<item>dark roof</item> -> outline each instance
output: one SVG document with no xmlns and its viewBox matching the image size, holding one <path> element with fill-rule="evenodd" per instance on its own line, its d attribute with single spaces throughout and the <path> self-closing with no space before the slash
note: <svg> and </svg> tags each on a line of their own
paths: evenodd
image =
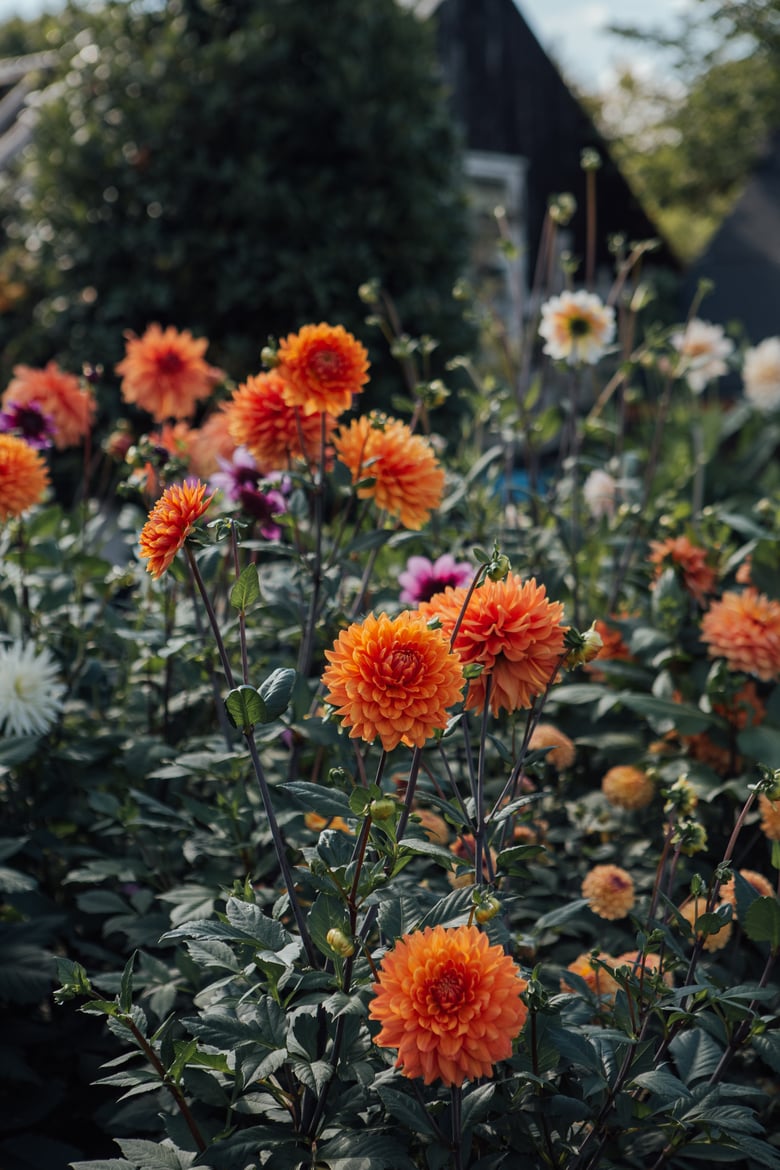
<svg viewBox="0 0 780 1170">
<path fill-rule="evenodd" d="M 690 303 L 701 279 L 710 280 L 714 286 L 702 302 L 699 316 L 722 325 L 737 321 L 744 326 L 748 339 L 754 344 L 780 331 L 780 181 L 780 132 L 774 137 L 753 171 L 740 197 L 702 254 L 689 268 L 685 282 L 686 303 Z"/>
<path fill-rule="evenodd" d="M 527 159 L 529 253 L 535 255 L 549 196 L 569 191 L 577 200 L 578 212 L 572 225 L 576 254 L 583 255 L 585 236 L 585 178 L 579 161 L 584 148 L 596 149 L 603 163 L 597 178 L 599 260 L 608 263 L 607 235 L 622 232 L 632 241 L 660 236 L 610 156 L 607 144 L 532 32 L 513 0 L 441 0 L 433 6 L 440 58 L 455 117 L 464 130 L 467 149 L 513 154 Z M 663 249 L 663 262 L 676 264 L 667 248 Z"/>
</svg>

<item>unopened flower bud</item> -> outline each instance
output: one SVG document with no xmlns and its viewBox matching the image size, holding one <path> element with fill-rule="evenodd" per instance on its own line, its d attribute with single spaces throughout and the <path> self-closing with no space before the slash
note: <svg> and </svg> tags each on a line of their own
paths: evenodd
<svg viewBox="0 0 780 1170">
<path fill-rule="evenodd" d="M 569 193 L 562 193 L 553 197 L 549 204 L 549 213 L 550 217 L 556 225 L 563 227 L 567 226 L 576 211 L 576 201 L 573 195 Z"/>
<path fill-rule="evenodd" d="M 374 821 L 384 821 L 393 817 L 398 807 L 396 801 L 389 797 L 373 799 L 369 806 L 369 811 Z"/>
<path fill-rule="evenodd" d="M 586 148 L 581 151 L 580 158 L 580 162 L 581 168 L 585 171 L 595 171 L 601 168 L 602 161 L 598 151 L 592 148 Z"/>
<path fill-rule="evenodd" d="M 327 932 L 326 939 L 327 943 L 335 953 L 344 958 L 352 956 L 355 952 L 355 946 L 353 940 L 341 928 L 333 927 Z"/>
<path fill-rule="evenodd" d="M 272 369 L 277 365 L 278 361 L 277 348 L 273 345 L 269 344 L 262 348 L 261 353 L 261 362 L 264 368 L 268 369 Z"/>
<path fill-rule="evenodd" d="M 707 845 L 707 834 L 703 825 L 693 820 L 686 820 L 681 822 L 676 826 L 672 836 L 672 844 L 680 847 L 680 851 L 687 856 L 691 856 L 706 849 Z"/>
<path fill-rule="evenodd" d="M 595 620 L 586 631 L 580 632 L 572 628 L 565 634 L 565 644 L 569 650 L 565 663 L 566 667 L 570 669 L 588 662 L 597 657 L 603 646 L 603 639 L 596 629 Z"/>
<path fill-rule="evenodd" d="M 491 581 L 498 582 L 505 580 L 511 569 L 511 563 L 508 557 L 503 554 L 498 554 L 492 561 L 487 569 L 486 575 Z"/>
<path fill-rule="evenodd" d="M 695 790 L 688 780 L 686 775 L 681 775 L 669 789 L 664 790 L 663 795 L 667 798 L 663 809 L 667 814 L 674 810 L 679 816 L 688 817 L 694 810 L 698 802 L 698 797 Z"/>
<path fill-rule="evenodd" d="M 482 898 L 475 911 L 474 916 L 477 923 L 483 924 L 491 920 L 499 914 L 501 907 L 499 900 L 492 894 Z"/>
</svg>

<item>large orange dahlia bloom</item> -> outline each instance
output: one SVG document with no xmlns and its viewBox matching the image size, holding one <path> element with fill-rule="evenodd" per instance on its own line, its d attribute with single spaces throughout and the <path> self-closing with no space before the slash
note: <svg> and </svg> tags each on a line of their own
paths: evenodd
<svg viewBox="0 0 780 1170">
<path fill-rule="evenodd" d="M 522 1029 L 528 1010 L 519 995 L 528 987 L 511 958 L 474 925 L 447 929 L 440 925 L 403 936 L 382 961 L 369 1015 L 383 1025 L 374 1041 L 378 1046 L 398 1049 L 397 1066 L 407 1078 L 422 1077 L 427 1085 L 439 1080 L 446 1086 L 460 1086 L 467 1079 L 491 1076 L 494 1064 L 511 1056 L 512 1043 Z"/>
<path fill-rule="evenodd" d="M 139 538 L 140 556 L 148 560 L 147 569 L 156 579 L 168 569 L 198 520 L 207 510 L 214 495 L 205 498 L 206 485 L 197 480 L 169 486 L 151 510 Z"/>
<path fill-rule="evenodd" d="M 0 434 L 0 520 L 4 521 L 11 517 L 17 517 L 41 500 L 49 482 L 48 470 L 43 458 L 39 452 L 28 445 L 23 439 L 7 434 Z"/>
<path fill-rule="evenodd" d="M 398 518 L 407 529 L 418 530 L 427 522 L 431 512 L 440 505 L 446 476 L 428 441 L 423 437 L 412 433 L 407 424 L 399 420 L 372 415 L 359 417 L 337 433 L 334 443 L 339 458 L 350 471 L 353 483 L 370 480 L 359 487 L 357 493 L 360 498 L 373 499 L 379 508 Z"/>
<path fill-rule="evenodd" d="M 464 665 L 478 663 L 484 666 L 482 675 L 470 681 L 466 702 L 468 708 L 481 709 L 485 700 L 487 679 L 491 677 L 490 706 L 493 713 L 531 707 L 534 697 L 545 690 L 565 654 L 564 637 L 567 628 L 562 626 L 563 604 L 547 600 L 545 586 L 538 586 L 533 578 L 524 582 L 516 575 L 499 582 L 487 581 L 473 593 L 453 646 Z M 439 618 L 446 636 L 452 636 L 468 592 L 461 587 L 447 589 L 419 606 L 419 611 L 426 619 Z"/>
<path fill-rule="evenodd" d="M 228 431 L 235 444 L 247 448 L 264 470 L 280 470 L 289 466 L 292 460 L 303 459 L 311 466 L 319 461 L 322 441 L 323 413 L 304 414 L 287 403 L 285 396 L 285 382 L 276 371 L 251 376 L 236 389 L 224 408 L 227 418 Z M 335 425 L 335 417 L 325 412 L 325 443 L 330 442 Z"/>
<path fill-rule="evenodd" d="M 682 573 L 684 586 L 700 605 L 705 605 L 707 596 L 713 591 L 716 580 L 716 571 L 708 561 L 708 551 L 693 544 L 686 535 L 661 541 L 650 541 L 649 562 L 656 566 L 656 577 L 660 576 L 663 569 L 669 562 L 679 567 Z"/>
<path fill-rule="evenodd" d="M 194 413 L 198 402 L 208 396 L 224 374 L 203 359 L 209 340 L 202 338 L 196 340 L 188 330 L 179 331 L 172 326 L 162 329 L 158 323 L 149 326 L 140 338 L 131 333 L 126 334 L 126 356 L 114 369 L 122 377 L 121 390 L 123 399 L 147 411 L 157 422 L 169 419 L 189 419 Z"/>
<path fill-rule="evenodd" d="M 54 444 L 59 450 L 78 444 L 90 430 L 96 410 L 96 403 L 92 394 L 83 387 L 78 377 L 62 370 L 53 360 L 42 369 L 19 365 L 14 367 L 13 376 L 2 397 L 2 405 L 6 407 L 10 403 L 21 405 L 37 404 L 41 412 L 52 419 L 54 428 Z"/>
<path fill-rule="evenodd" d="M 764 681 L 773 681 L 780 677 L 780 603 L 760 593 L 754 588 L 748 588 L 740 592 L 726 592 L 720 601 L 713 603 L 701 620 L 701 639 L 707 644 L 710 657 L 723 658 L 731 671 L 751 674 Z"/>
<path fill-rule="evenodd" d="M 337 416 L 351 407 L 352 395 L 359 393 L 369 378 L 369 365 L 367 351 L 342 325 L 334 326 L 321 324 L 304 326 L 298 331 L 279 342 L 277 370 L 285 382 L 285 398 L 289 406 L 300 408 L 303 414 L 320 414 L 326 412 Z"/>
<path fill-rule="evenodd" d="M 328 662 L 321 681 L 327 689 L 326 701 L 334 707 L 353 738 L 359 737 L 369 743 L 378 738 L 387 752 L 401 744 L 420 747 L 437 731 L 445 729 L 448 719 L 447 709 L 459 700 L 463 683 L 460 661 L 450 650 L 447 640 L 439 630 L 430 629 L 419 615 L 406 610 L 392 620 L 385 614 L 373 615 L 341 632 L 331 651 L 324 652 Z"/>
</svg>

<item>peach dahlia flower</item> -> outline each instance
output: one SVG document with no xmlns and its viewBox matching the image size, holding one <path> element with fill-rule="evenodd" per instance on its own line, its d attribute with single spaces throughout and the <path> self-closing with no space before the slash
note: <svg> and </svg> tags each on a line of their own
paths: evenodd
<svg viewBox="0 0 780 1170">
<path fill-rule="evenodd" d="M 613 920 L 625 917 L 632 908 L 635 902 L 634 884 L 630 875 L 622 868 L 612 864 L 596 865 L 586 876 L 582 883 L 582 896 L 586 898 L 593 912 L 604 919 Z"/>
<path fill-rule="evenodd" d="M 644 771 L 636 767 L 628 765 L 617 765 L 607 771 L 602 779 L 601 787 L 606 800 L 613 806 L 628 810 L 637 810 L 647 807 L 652 801 L 655 794 L 655 785 Z"/>
<path fill-rule="evenodd" d="M 530 707 L 534 697 L 545 690 L 565 654 L 564 637 L 567 628 L 562 626 L 563 604 L 547 600 L 545 586 L 538 586 L 533 578 L 524 582 L 516 575 L 499 582 L 487 581 L 472 594 L 453 646 L 464 665 L 478 663 L 484 667 L 482 674 L 470 681 L 466 701 L 466 707 L 479 710 L 484 706 L 488 678 L 491 678 L 490 707 L 494 715 L 501 710 L 511 711 Z M 451 638 L 467 595 L 466 588 L 449 588 L 420 605 L 419 611 L 426 619 L 439 618 L 445 634 Z"/>
<path fill-rule="evenodd" d="M 720 601 L 714 602 L 703 616 L 701 624 L 701 639 L 707 645 L 710 657 L 725 659 L 729 671 L 749 673 L 764 681 L 775 681 L 780 675 L 780 602 L 769 598 L 752 587 L 739 592 L 726 592 Z"/>
<path fill-rule="evenodd" d="M 63 371 L 55 362 L 51 361 L 42 369 L 21 365 L 14 366 L 12 379 L 3 395 L 2 402 L 4 406 L 12 402 L 17 405 L 36 404 L 42 414 L 51 418 L 54 428 L 54 445 L 60 450 L 78 444 L 90 430 L 96 411 L 96 402 L 91 392 L 83 387 L 78 377 Z"/>
<path fill-rule="evenodd" d="M 701 605 L 705 604 L 707 595 L 713 591 L 716 580 L 716 571 L 707 561 L 708 551 L 693 544 L 686 535 L 650 543 L 649 562 L 656 566 L 656 578 L 660 575 L 668 561 L 679 567 L 682 572 L 684 587 Z"/>
<path fill-rule="evenodd" d="M 396 1065 L 409 1078 L 422 1077 L 426 1085 L 439 1080 L 446 1086 L 461 1086 L 465 1080 L 491 1076 L 496 1063 L 512 1056 L 512 1043 L 522 1028 L 528 1011 L 520 996 L 527 986 L 511 958 L 474 925 L 447 929 L 439 925 L 403 936 L 381 962 L 374 997 L 369 1007 L 369 1016 L 383 1025 L 374 1041 L 378 1046 L 398 1049 Z"/>
<path fill-rule="evenodd" d="M 419 748 L 437 731 L 445 730 L 449 717 L 447 709 L 459 700 L 463 683 L 460 663 L 441 632 L 432 629 L 415 613 L 406 610 L 392 620 L 385 614 L 373 615 L 341 632 L 332 649 L 324 653 L 328 663 L 321 681 L 327 690 L 326 701 L 333 706 L 352 737 L 371 742 L 379 738 L 385 751 L 391 751 L 401 743 Z"/>
</svg>

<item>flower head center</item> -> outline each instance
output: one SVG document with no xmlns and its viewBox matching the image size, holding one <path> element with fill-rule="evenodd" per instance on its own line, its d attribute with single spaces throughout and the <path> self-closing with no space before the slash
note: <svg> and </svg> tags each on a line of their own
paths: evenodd
<svg viewBox="0 0 780 1170">
<path fill-rule="evenodd" d="M 569 332 L 572 337 L 583 337 L 592 331 L 592 321 L 585 317 L 576 315 L 569 316 L 568 327 Z"/>
<path fill-rule="evenodd" d="M 390 670 L 395 681 L 407 683 L 416 679 L 420 671 L 421 663 L 419 654 L 414 648 L 402 647 L 393 649 L 390 659 Z"/>
<path fill-rule="evenodd" d="M 453 966 L 447 966 L 429 986 L 429 995 L 434 1004 L 440 1009 L 446 1012 L 452 1011 L 463 1005 L 469 998 L 469 987 L 464 971 Z"/>
<path fill-rule="evenodd" d="M 327 379 L 338 374 L 341 364 L 341 360 L 340 355 L 331 349 L 325 348 L 316 352 L 311 359 L 311 367 L 315 375 L 320 378 Z"/>
<path fill-rule="evenodd" d="M 169 349 L 162 352 L 157 359 L 157 365 L 160 373 L 168 376 L 177 374 L 184 368 L 184 363 L 180 354 L 175 349 Z"/>
</svg>

